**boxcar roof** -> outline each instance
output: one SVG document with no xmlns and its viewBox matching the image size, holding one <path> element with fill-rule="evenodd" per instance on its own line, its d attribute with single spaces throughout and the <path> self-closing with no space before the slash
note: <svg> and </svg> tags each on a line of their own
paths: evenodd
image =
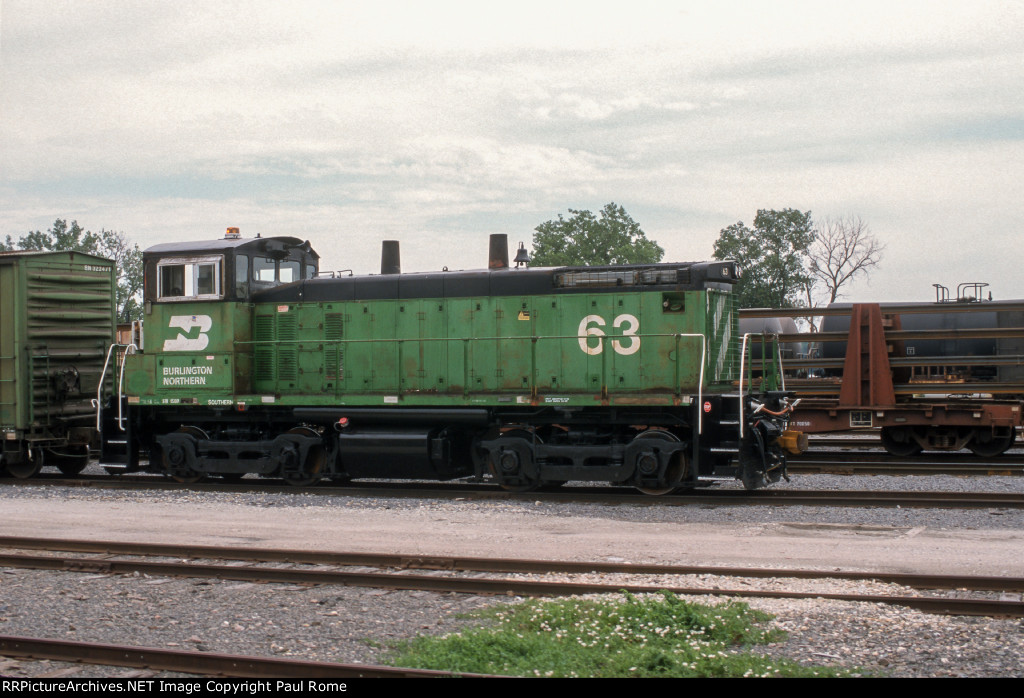
<svg viewBox="0 0 1024 698">
<path fill-rule="evenodd" d="M 9 251 L 0 251 L 0 263 L 14 263 L 16 260 L 28 257 L 57 256 L 81 256 L 110 263 L 113 261 L 104 257 L 90 253 L 75 250 L 57 251 L 35 250 L 11 250 Z"/>
</svg>

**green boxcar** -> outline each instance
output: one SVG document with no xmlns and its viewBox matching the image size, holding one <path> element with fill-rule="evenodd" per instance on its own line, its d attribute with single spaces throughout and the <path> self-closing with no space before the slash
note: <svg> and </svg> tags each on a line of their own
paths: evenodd
<svg viewBox="0 0 1024 698">
<path fill-rule="evenodd" d="M 132 447 L 131 468 L 148 456 L 152 468 L 186 480 L 208 475 L 235 477 L 248 473 L 282 477 L 291 482 L 368 477 L 420 478 L 489 477 L 514 490 L 574 480 L 610 481 L 657 492 L 695 485 L 701 477 L 741 476 L 751 486 L 776 479 L 785 471 L 775 441 L 786 429 L 786 397 L 763 379 L 757 396 L 739 390 L 740 338 L 732 288 L 737 271 L 732 261 L 590 268 L 510 269 L 360 276 L 317 276 L 317 254 L 297 238 L 230 238 L 218 241 L 161 245 L 146 251 L 146 351 L 128 358 L 126 388 Z M 782 417 L 749 414 L 760 403 Z"/>
<path fill-rule="evenodd" d="M 88 461 L 88 449 L 95 436 L 96 411 L 93 405 L 107 353 L 115 337 L 115 268 L 110 260 L 78 252 L 40 252 L 20 251 L 0 253 L 0 429 L 2 465 L 8 473 L 21 477 L 33 476 L 44 463 L 56 465 L 69 474 L 80 471 Z"/>
</svg>

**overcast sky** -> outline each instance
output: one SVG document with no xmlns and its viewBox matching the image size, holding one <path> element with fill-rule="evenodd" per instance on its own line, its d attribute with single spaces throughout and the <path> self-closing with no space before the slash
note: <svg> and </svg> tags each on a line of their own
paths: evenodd
<svg viewBox="0 0 1024 698">
<path fill-rule="evenodd" d="M 750 225 L 758 208 L 811 210 L 816 218 L 858 215 L 887 247 L 882 267 L 848 294 L 849 299 L 932 299 L 932 283 L 988 281 L 996 298 L 1024 298 L 1024 3 L 1020 0 L 956 2 L 557 2 L 390 2 L 58 0 L 0 0 L 0 236 L 49 228 L 56 218 L 77 219 L 84 228 L 120 230 L 143 247 L 165 241 L 210 239 L 237 225 L 245 236 L 289 234 L 311 240 L 326 268 L 378 272 L 381 239 L 401 239 L 403 271 L 484 266 L 489 232 L 529 243 L 534 226 L 572 208 L 597 210 L 612 201 L 622 205 L 675 261 L 709 259 L 719 230 L 740 220 Z"/>
</svg>

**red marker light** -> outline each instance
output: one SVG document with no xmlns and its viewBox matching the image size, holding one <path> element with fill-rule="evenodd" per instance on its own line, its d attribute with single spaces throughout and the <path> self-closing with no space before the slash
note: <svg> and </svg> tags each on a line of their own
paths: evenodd
<svg viewBox="0 0 1024 698">
<path fill-rule="evenodd" d="M 349 423 L 349 419 L 343 416 L 339 418 L 337 424 L 338 428 L 343 428 L 347 427 Z"/>
</svg>

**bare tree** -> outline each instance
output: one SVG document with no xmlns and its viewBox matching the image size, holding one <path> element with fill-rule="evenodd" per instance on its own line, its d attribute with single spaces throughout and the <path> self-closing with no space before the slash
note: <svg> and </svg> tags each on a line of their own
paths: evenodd
<svg viewBox="0 0 1024 698">
<path fill-rule="evenodd" d="M 840 289 L 857 275 L 866 274 L 880 263 L 885 246 L 877 240 L 859 216 L 850 216 L 843 218 L 826 218 L 817 226 L 815 243 L 809 248 L 809 274 L 812 279 L 806 290 L 810 302 L 813 286 L 819 281 L 824 287 L 828 299 L 821 304 L 833 303 L 841 295 Z"/>
</svg>

